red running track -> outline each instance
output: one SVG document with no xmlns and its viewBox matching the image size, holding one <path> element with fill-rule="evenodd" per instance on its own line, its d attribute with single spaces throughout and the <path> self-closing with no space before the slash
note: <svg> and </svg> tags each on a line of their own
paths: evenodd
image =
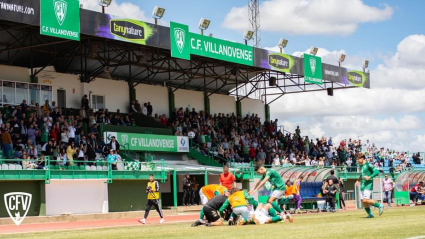
<svg viewBox="0 0 425 239">
<path fill-rule="evenodd" d="M 126 218 L 122 219 L 95 220 L 87 221 L 61 222 L 46 223 L 24 224 L 17 226 L 15 224 L 11 225 L 0 225 L 0 234 L 28 233 L 33 232 L 59 231 L 64 230 L 88 229 L 97 228 L 113 227 L 132 226 L 142 226 L 142 224 L 138 222 L 138 218 Z M 181 215 L 165 216 L 165 224 L 172 223 L 194 221 L 199 218 L 199 214 L 193 214 L 189 215 Z M 160 217 L 156 216 L 152 216 L 147 218 L 146 223 L 148 225 L 152 225 L 159 224 Z"/>
</svg>

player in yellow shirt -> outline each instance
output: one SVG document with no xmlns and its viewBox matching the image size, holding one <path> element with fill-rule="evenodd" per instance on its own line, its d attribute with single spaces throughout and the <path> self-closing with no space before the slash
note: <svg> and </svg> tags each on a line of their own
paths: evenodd
<svg viewBox="0 0 425 239">
<path fill-rule="evenodd" d="M 242 190 L 235 188 L 234 188 L 230 190 L 230 194 L 231 194 L 219 210 L 220 213 L 223 217 L 223 212 L 229 205 L 230 204 L 232 211 L 233 209 L 233 214 L 234 214 L 240 218 L 237 224 L 238 226 L 253 222 L 252 221 L 251 214 L 248 208 L 247 198 L 245 197 L 249 197 L 248 193 Z M 254 220 L 255 224 L 259 224 L 258 220 Z"/>
<path fill-rule="evenodd" d="M 141 223 L 144 224 L 146 223 L 146 218 L 148 217 L 151 207 L 154 206 L 161 218 L 160 223 L 161 224 L 165 222 L 161 208 L 159 206 L 159 199 L 160 195 L 159 193 L 160 189 L 158 181 L 155 181 L 154 178 L 153 174 L 149 174 L 149 181 L 147 185 L 146 191 L 147 195 L 147 202 L 144 217 L 145 218 L 137 220 Z"/>
</svg>

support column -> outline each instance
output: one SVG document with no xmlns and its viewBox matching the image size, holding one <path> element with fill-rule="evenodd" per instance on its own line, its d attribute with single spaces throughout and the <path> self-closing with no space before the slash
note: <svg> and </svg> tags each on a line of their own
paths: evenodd
<svg viewBox="0 0 425 239">
<path fill-rule="evenodd" d="M 265 116 L 266 120 L 270 121 L 270 105 L 266 104 L 265 107 Z"/>
<path fill-rule="evenodd" d="M 243 117 L 242 116 L 242 104 L 240 100 L 237 100 L 236 103 L 236 110 L 237 116 Z"/>
<path fill-rule="evenodd" d="M 206 186 L 207 184 L 208 186 L 208 171 L 209 170 L 205 169 L 204 181 L 206 182 L 204 182 Z"/>
<path fill-rule="evenodd" d="M 135 101 L 136 99 L 136 89 L 132 86 L 132 82 L 130 80 L 129 85 L 129 98 L 130 102 Z"/>
<path fill-rule="evenodd" d="M 45 187 L 45 183 L 41 181 L 40 184 L 40 203 L 39 208 L 40 208 L 39 212 L 39 216 L 45 216 L 46 214 L 46 206 Z"/>
<path fill-rule="evenodd" d="M 210 99 L 207 94 L 204 94 L 204 111 L 209 114 L 210 112 Z"/>
<path fill-rule="evenodd" d="M 177 175 L 175 169 L 173 172 L 173 195 L 174 203 L 174 207 L 177 207 L 177 193 L 178 195 L 177 188 Z"/>
<path fill-rule="evenodd" d="M 171 117 L 173 110 L 174 112 L 175 104 L 175 99 L 174 94 L 171 89 L 170 87 L 169 90 L 168 94 L 169 106 L 169 116 L 167 117 Z"/>
</svg>

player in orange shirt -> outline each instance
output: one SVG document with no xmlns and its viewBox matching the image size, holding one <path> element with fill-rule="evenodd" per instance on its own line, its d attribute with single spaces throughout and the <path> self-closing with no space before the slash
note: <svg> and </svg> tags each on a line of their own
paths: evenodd
<svg viewBox="0 0 425 239">
<path fill-rule="evenodd" d="M 235 187 L 236 187 L 236 179 L 234 175 L 230 172 L 229 173 L 229 168 L 227 164 L 223 166 L 223 173 L 221 173 L 219 178 L 220 184 L 220 185 L 225 187 L 229 190 Z"/>
<path fill-rule="evenodd" d="M 209 184 L 211 185 L 207 185 L 201 188 L 199 192 L 200 198 L 202 205 L 206 205 L 209 200 L 218 195 L 223 195 L 228 191 L 226 187 L 220 185 L 214 184 Z M 203 210 L 201 210 L 200 213 L 200 222 L 203 222 L 204 214 Z"/>
</svg>

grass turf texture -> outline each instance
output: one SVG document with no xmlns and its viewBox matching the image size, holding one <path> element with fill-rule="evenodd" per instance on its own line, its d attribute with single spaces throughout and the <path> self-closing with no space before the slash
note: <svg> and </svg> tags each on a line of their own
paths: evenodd
<svg viewBox="0 0 425 239">
<path fill-rule="evenodd" d="M 425 212 L 425 207 L 405 207 L 401 208 L 393 208 L 385 211 L 383 215 L 379 217 L 377 209 L 372 210 L 376 218 L 367 220 L 365 211 L 361 210 L 345 212 L 313 214 L 295 216 L 295 222 L 291 224 L 280 223 L 267 225 L 232 226 L 214 227 L 203 227 L 191 228 L 189 223 L 168 224 L 110 228 L 66 231 L 38 233 L 5 235 L 0 236 L 2 238 L 30 238 L 34 239 L 39 238 L 53 238 L 57 239 L 68 238 L 82 238 L 86 239 L 97 238 L 199 238 L 303 238 L 404 238 L 425 235 L 423 224 Z"/>
</svg>

